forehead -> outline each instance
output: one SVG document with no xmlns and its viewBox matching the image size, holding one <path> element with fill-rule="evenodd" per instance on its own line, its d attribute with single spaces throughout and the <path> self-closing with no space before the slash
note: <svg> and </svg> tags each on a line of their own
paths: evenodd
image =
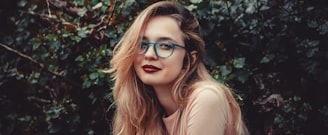
<svg viewBox="0 0 328 135">
<path fill-rule="evenodd" d="M 143 38 L 150 40 L 154 40 L 155 41 L 159 39 L 160 38 L 166 38 L 171 39 L 179 43 L 183 43 L 183 33 L 180 28 L 179 24 L 174 18 L 167 16 L 154 16 L 147 22 L 144 28 Z"/>
</svg>

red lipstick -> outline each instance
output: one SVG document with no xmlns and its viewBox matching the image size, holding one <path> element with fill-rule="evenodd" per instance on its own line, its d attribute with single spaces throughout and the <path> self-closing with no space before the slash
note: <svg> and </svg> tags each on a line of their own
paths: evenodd
<svg viewBox="0 0 328 135">
<path fill-rule="evenodd" d="M 161 70 L 161 69 L 155 66 L 151 65 L 145 65 L 141 67 L 143 68 L 143 70 L 148 73 L 151 73 L 156 72 L 160 70 Z"/>
</svg>

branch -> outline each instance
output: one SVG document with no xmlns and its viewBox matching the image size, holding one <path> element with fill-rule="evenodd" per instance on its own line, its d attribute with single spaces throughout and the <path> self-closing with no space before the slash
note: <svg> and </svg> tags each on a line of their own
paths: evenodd
<svg viewBox="0 0 328 135">
<path fill-rule="evenodd" d="M 45 99 L 33 96 L 30 96 L 26 98 L 30 101 L 34 100 L 32 101 L 37 101 L 37 102 L 46 104 L 51 103 L 53 102 L 50 100 Z"/>
<path fill-rule="evenodd" d="M 47 0 L 46 1 L 48 11 L 48 15 L 51 17 L 52 16 L 49 4 L 49 1 Z"/>
<path fill-rule="evenodd" d="M 52 16 L 46 15 L 36 13 L 29 11 L 30 12 L 22 11 L 21 11 L 22 13 L 38 17 L 41 19 L 51 23 L 53 22 L 58 23 L 62 23 L 60 24 L 72 26 L 76 29 L 75 30 L 79 28 L 79 26 L 74 24 L 74 23 L 69 22 L 63 19 L 59 19 L 55 16 L 56 17 Z"/>
<path fill-rule="evenodd" d="M 104 21 L 104 19 L 105 17 L 100 19 L 102 20 L 98 23 L 97 23 L 95 27 L 100 27 L 95 31 L 99 32 L 107 28 L 111 23 L 111 19 L 113 18 L 116 7 L 117 0 L 115 0 L 113 4 L 110 4 L 114 6 L 113 7 L 111 6 L 109 10 L 110 11 L 110 15 L 109 16 L 107 15 L 108 17 L 109 18 Z M 104 26 L 100 26 L 104 24 L 105 24 Z"/>
<path fill-rule="evenodd" d="M 45 71 L 55 76 L 63 79 L 68 82 L 69 82 L 74 85 L 78 87 L 80 87 L 82 86 L 77 83 L 64 77 L 62 74 L 64 72 L 57 72 L 51 71 L 46 68 L 45 67 L 42 63 L 40 63 L 31 57 L 18 51 L 14 49 L 9 47 L 6 45 L 2 43 L 0 43 L 0 47 L 4 48 L 4 49 L 17 55 L 25 59 L 26 59 L 36 65 L 42 69 L 42 71 Z"/>
<path fill-rule="evenodd" d="M 114 1 L 114 4 L 111 5 L 114 5 L 112 9 L 111 13 L 108 20 L 107 25 L 110 25 L 111 19 L 113 18 L 116 7 L 117 0 Z"/>
<path fill-rule="evenodd" d="M 44 68 L 44 65 L 40 63 L 39 63 L 35 60 L 29 56 L 22 53 L 14 49 L 13 49 L 2 43 L 0 43 L 0 46 L 7 50 L 8 51 L 14 53 L 19 56 L 28 60 L 35 64 L 39 67 Z M 55 73 L 55 72 L 52 74 L 59 75 L 60 75 L 59 73 Z M 49 72 L 51 72 L 50 70 Z"/>
<path fill-rule="evenodd" d="M 89 34 L 95 36 L 93 37 L 97 39 L 97 40 L 101 39 L 104 37 L 104 33 L 103 30 L 107 29 L 110 24 L 111 26 L 111 21 L 114 15 L 114 14 L 116 7 L 117 0 L 115 0 L 113 4 L 112 3 L 110 4 L 114 6 L 110 6 L 110 8 L 108 9 L 110 13 L 110 15 L 106 15 L 105 17 L 101 18 L 100 22 L 96 24 L 96 26 L 89 31 Z"/>
</svg>

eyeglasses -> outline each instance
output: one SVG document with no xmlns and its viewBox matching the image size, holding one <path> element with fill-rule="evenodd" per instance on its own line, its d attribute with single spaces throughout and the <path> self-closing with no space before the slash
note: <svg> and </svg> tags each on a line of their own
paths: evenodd
<svg viewBox="0 0 328 135">
<path fill-rule="evenodd" d="M 185 49 L 185 47 L 177 44 L 173 43 L 172 42 L 163 40 L 164 41 L 152 42 L 142 41 L 140 44 L 139 51 L 138 49 L 138 54 L 145 54 L 148 50 L 150 45 L 153 45 L 153 48 L 156 55 L 157 56 L 161 58 L 166 58 L 172 55 L 175 48 L 178 47 L 184 49 Z"/>
</svg>

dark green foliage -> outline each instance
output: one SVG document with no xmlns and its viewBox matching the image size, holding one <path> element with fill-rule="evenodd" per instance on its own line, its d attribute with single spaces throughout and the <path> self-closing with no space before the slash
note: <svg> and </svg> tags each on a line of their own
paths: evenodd
<svg viewBox="0 0 328 135">
<path fill-rule="evenodd" d="M 111 90 L 112 82 L 109 75 L 102 72 L 108 68 L 113 48 L 138 13 L 156 0 L 127 1 L 83 0 L 49 0 L 39 1 L 17 0 L 1 0 L 0 5 L 0 66 L 0 134 L 110 134 L 110 124 L 114 109 L 110 107 L 112 105 Z M 328 99 L 325 94 L 328 87 L 328 37 L 328 3 L 324 0 L 277 0 L 273 1 L 265 0 L 232 0 L 218 1 L 191 0 L 181 2 L 189 9 L 193 11 L 200 20 L 202 35 L 206 42 L 206 64 L 214 78 L 221 82 L 228 84 L 233 90 L 242 108 L 246 123 L 252 134 L 317 134 L 327 133 L 328 123 Z"/>
</svg>

